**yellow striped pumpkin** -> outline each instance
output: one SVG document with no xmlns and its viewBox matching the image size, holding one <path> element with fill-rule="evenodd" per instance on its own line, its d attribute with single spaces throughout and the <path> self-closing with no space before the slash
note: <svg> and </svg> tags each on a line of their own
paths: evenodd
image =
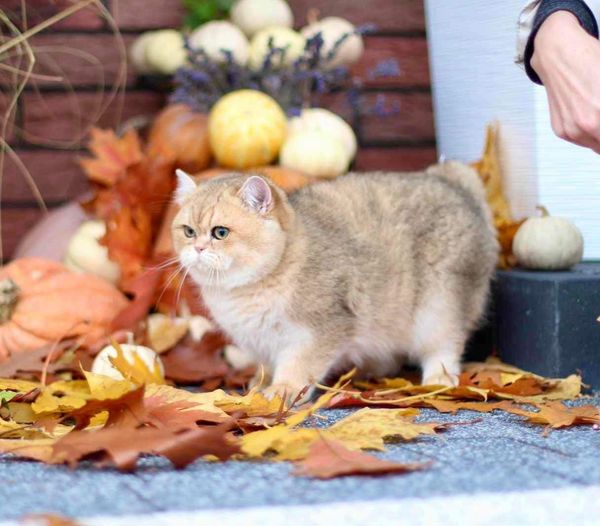
<svg viewBox="0 0 600 526">
<path fill-rule="evenodd" d="M 211 110 L 208 123 L 210 144 L 218 164 L 224 167 L 238 169 L 243 169 L 267 165 L 276 159 L 287 134 L 287 122 L 285 114 L 277 102 L 267 94 L 254 90 L 239 90 L 230 93 L 221 98 Z"/>
</svg>

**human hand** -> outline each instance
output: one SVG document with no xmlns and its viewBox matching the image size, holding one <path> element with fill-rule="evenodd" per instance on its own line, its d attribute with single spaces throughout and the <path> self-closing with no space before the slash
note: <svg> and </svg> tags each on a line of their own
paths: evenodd
<svg viewBox="0 0 600 526">
<path fill-rule="evenodd" d="M 600 153 L 600 42 L 585 31 L 580 25 L 576 17 L 567 11 L 558 11 L 547 18 L 539 29 L 534 42 L 534 53 L 531 60 L 531 65 L 542 81 L 547 92 L 553 131 L 561 138 Z"/>
</svg>

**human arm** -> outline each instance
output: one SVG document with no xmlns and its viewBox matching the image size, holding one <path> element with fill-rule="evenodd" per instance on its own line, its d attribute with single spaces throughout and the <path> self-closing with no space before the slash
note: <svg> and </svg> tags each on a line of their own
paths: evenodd
<svg viewBox="0 0 600 526">
<path fill-rule="evenodd" d="M 543 0 L 530 5 L 536 11 L 529 13 L 530 31 L 522 53 L 523 60 L 527 73 L 532 80 L 545 86 L 547 93 L 553 130 L 560 137 L 576 144 L 590 148 L 600 154 L 600 43 L 597 39 L 598 27 L 593 14 L 585 2 L 581 0 Z"/>
</svg>

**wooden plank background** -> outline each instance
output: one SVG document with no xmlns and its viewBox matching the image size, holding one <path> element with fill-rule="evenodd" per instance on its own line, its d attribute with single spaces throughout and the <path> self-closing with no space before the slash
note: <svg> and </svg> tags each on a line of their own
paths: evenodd
<svg viewBox="0 0 600 526">
<path fill-rule="evenodd" d="M 85 192 L 88 184 L 76 163 L 77 156 L 85 155 L 86 136 L 91 126 L 115 127 L 134 117 L 150 117 L 165 104 L 165 92 L 154 91 L 140 81 L 131 69 L 123 70 L 123 51 L 142 31 L 164 27 L 179 27 L 182 19 L 181 0 L 104 0 L 104 6 L 113 15 L 122 37 L 116 37 L 98 7 L 86 8 L 34 38 L 32 42 L 39 57 L 35 72 L 50 75 L 61 76 L 65 81 L 38 80 L 27 88 L 19 101 L 15 126 L 6 137 L 14 151 L 33 176 L 49 208 L 57 206 Z M 376 32 L 366 38 L 366 53 L 353 72 L 360 80 L 360 105 L 350 106 L 346 93 L 330 94 L 321 103 L 342 114 L 354 127 L 359 137 L 360 147 L 354 167 L 359 170 L 405 170 L 418 169 L 435 160 L 435 143 L 423 5 L 421 0 L 290 0 L 298 26 L 304 25 L 309 8 L 318 8 L 321 17 L 332 15 L 345 17 L 357 25 L 371 23 L 376 25 Z M 16 163 L 7 156 L 2 181 L 2 234 L 4 254 L 9 257 L 21 237 L 42 215 Z M 30 27 L 69 5 L 69 0 L 26 0 Z M 385 59 L 396 59 L 400 69 L 398 77 L 374 78 L 372 71 L 376 64 Z M 3 10 L 18 13 L 22 0 L 3 0 Z M 0 111 L 7 105 L 6 81 L 0 74 Z M 395 108 L 389 116 L 376 116 L 371 109 L 378 102 L 388 109 Z M 125 86 L 116 92 L 114 88 L 119 85 Z"/>
</svg>

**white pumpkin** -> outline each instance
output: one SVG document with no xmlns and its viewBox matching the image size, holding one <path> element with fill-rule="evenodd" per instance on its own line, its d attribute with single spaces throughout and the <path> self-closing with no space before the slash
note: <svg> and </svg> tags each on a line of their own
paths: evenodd
<svg viewBox="0 0 600 526">
<path fill-rule="evenodd" d="M 539 207 L 542 211 L 542 217 L 529 218 L 519 228 L 513 242 L 513 251 L 520 266 L 530 269 L 547 270 L 562 270 L 571 268 L 581 261 L 584 245 L 583 237 L 579 229 L 569 219 L 558 217 L 553 217 L 548 214 L 545 208 Z"/>
<path fill-rule="evenodd" d="M 226 62 L 226 56 L 223 50 L 231 52 L 234 61 L 242 66 L 247 64 L 249 53 L 249 44 L 248 40 L 242 31 L 237 27 L 231 23 L 226 21 L 211 21 L 200 26 L 192 32 L 189 38 L 189 44 L 192 49 L 203 49 L 210 59 L 216 62 Z"/>
<path fill-rule="evenodd" d="M 332 178 L 347 172 L 350 160 L 345 147 L 339 139 L 319 130 L 304 130 L 289 136 L 284 144 L 280 153 L 280 165 L 297 170 L 311 176 Z"/>
<path fill-rule="evenodd" d="M 357 141 L 356 136 L 351 126 L 340 116 L 324 108 L 310 108 L 302 110 L 300 115 L 289 120 L 289 135 L 306 130 L 314 130 L 321 131 L 336 138 L 341 141 L 345 148 L 349 159 L 351 160 L 355 157 L 357 149 Z"/>
<path fill-rule="evenodd" d="M 265 28 L 275 26 L 292 28 L 294 24 L 293 15 L 289 6 L 285 0 L 237 0 L 230 11 L 230 16 L 233 23 L 238 26 L 249 38 Z"/>
<path fill-rule="evenodd" d="M 252 69 L 259 70 L 262 66 L 266 57 L 270 50 L 269 42 L 275 48 L 285 49 L 284 56 L 278 53 L 273 56 L 272 64 L 277 66 L 284 65 L 290 65 L 303 54 L 305 48 L 306 40 L 302 35 L 295 31 L 286 27 L 277 26 L 279 27 L 269 27 L 258 32 L 252 39 L 250 44 L 249 61 L 249 65 Z"/>
<path fill-rule="evenodd" d="M 350 34 L 340 45 L 333 59 L 329 60 L 325 65 L 327 67 L 348 66 L 353 64 L 359 60 L 363 53 L 364 47 L 362 37 L 354 32 L 355 28 L 351 23 L 344 19 L 337 17 L 327 17 L 305 27 L 300 32 L 308 39 L 320 32 L 323 39 L 323 46 L 321 52 L 321 57 L 326 58 L 328 54 L 334 47 L 337 42 L 346 34 Z"/>
<path fill-rule="evenodd" d="M 100 220 L 91 220 L 83 223 L 75 233 L 68 245 L 64 261 L 65 266 L 74 271 L 82 273 L 88 273 L 104 279 L 114 284 L 118 283 L 121 277 L 121 273 L 119 265 L 109 259 L 107 248 L 99 243 L 100 239 L 106 234 L 106 226 L 104 222 Z"/>
<path fill-rule="evenodd" d="M 146 60 L 146 48 L 149 41 L 154 37 L 155 31 L 147 31 L 136 38 L 129 50 L 129 55 L 130 61 L 136 72 L 140 74 L 148 74 L 154 72 Z"/>
<path fill-rule="evenodd" d="M 171 75 L 179 68 L 185 64 L 187 53 L 184 46 L 184 39 L 180 32 L 173 29 L 165 29 L 152 32 L 151 36 L 145 41 L 145 61 L 148 67 L 152 72 Z"/>
<path fill-rule="evenodd" d="M 161 374 L 164 378 L 164 367 L 157 353 L 145 346 L 130 344 L 120 344 L 124 357 L 130 364 L 135 364 L 133 356 L 137 355 L 152 372 L 157 364 Z M 111 364 L 109 357 L 117 357 L 117 350 L 111 345 L 105 347 L 97 354 L 92 365 L 91 373 L 107 376 L 116 380 L 124 380 L 123 375 Z"/>
</svg>

